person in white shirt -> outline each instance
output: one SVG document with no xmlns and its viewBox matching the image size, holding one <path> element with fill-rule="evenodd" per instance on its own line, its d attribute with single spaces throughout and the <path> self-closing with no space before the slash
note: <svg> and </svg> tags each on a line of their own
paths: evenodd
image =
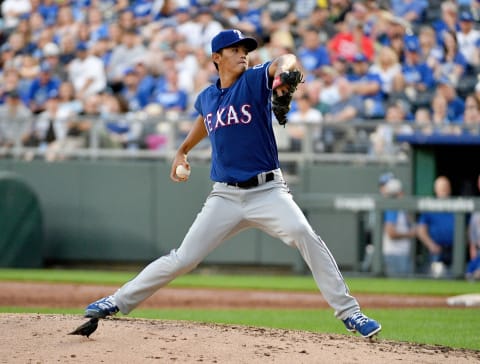
<svg viewBox="0 0 480 364">
<path fill-rule="evenodd" d="M 13 90 L 5 92 L 5 100 L 4 104 L 0 105 L 0 147 L 10 147 L 14 146 L 24 132 L 31 118 L 32 114 L 29 108 L 21 101 L 20 96 L 17 90 Z"/>
<path fill-rule="evenodd" d="M 188 43 L 194 47 L 200 47 L 204 49 L 207 53 L 210 53 L 210 45 L 211 41 L 216 34 L 223 30 L 223 26 L 214 17 L 212 11 L 209 7 L 200 7 L 195 15 L 193 19 L 198 28 L 197 32 L 188 35 L 186 39 Z"/>
<path fill-rule="evenodd" d="M 480 36 L 480 31 L 475 28 L 475 21 L 472 14 L 466 10 L 461 12 L 459 18 L 459 22 L 460 30 L 456 32 L 457 41 L 459 50 L 463 55 L 471 67 L 475 68 L 476 66 L 480 66 L 480 52 L 479 48 Z"/>
<path fill-rule="evenodd" d="M 84 43 L 78 43 L 76 50 L 76 57 L 69 65 L 68 77 L 74 86 L 77 98 L 82 99 L 88 96 L 104 91 L 107 85 L 107 81 L 104 66 L 101 59 L 88 53 L 87 45 Z"/>
<path fill-rule="evenodd" d="M 384 212 L 383 241 L 382 243 L 384 264 L 384 271 L 387 276 L 404 276 L 413 273 L 413 265 L 412 252 L 413 242 L 416 235 L 416 231 L 411 219 L 405 211 L 401 210 L 388 210 Z M 400 180 L 396 178 L 392 178 L 387 182 L 383 188 L 383 192 L 386 197 L 395 198 L 400 198 L 404 195 L 402 184 Z"/>
<path fill-rule="evenodd" d="M 410 124 L 406 122 L 410 107 L 408 103 L 400 99 L 390 103 L 387 107 L 385 119 L 383 123 L 378 124 L 374 131 L 370 135 L 370 145 L 369 154 L 375 156 L 389 156 L 405 154 L 407 146 L 396 142 L 395 137 L 398 134 L 411 134 L 415 131 Z"/>
<path fill-rule="evenodd" d="M 382 82 L 382 90 L 385 95 L 390 95 L 396 91 L 394 87 L 396 79 L 401 76 L 402 72 L 402 68 L 398 56 L 395 52 L 394 49 L 389 46 L 382 46 L 378 51 L 376 58 L 374 62 L 369 69 L 370 73 L 377 74 L 379 75 Z"/>
<path fill-rule="evenodd" d="M 189 46 L 195 48 L 199 46 L 199 42 L 197 38 L 200 31 L 200 24 L 194 21 L 190 8 L 186 7 L 178 7 L 175 11 L 174 15 L 175 27 L 176 32 L 186 41 Z"/>
<path fill-rule="evenodd" d="M 16 27 L 18 23 L 20 18 L 22 15 L 27 16 L 29 12 L 33 9 L 29 0 L 6 0 L 2 2 L 1 7 L 2 16 L 4 21 L 4 27 L 8 29 L 12 29 Z"/>
<path fill-rule="evenodd" d="M 321 143 L 321 127 L 320 125 L 323 120 L 323 116 L 321 112 L 312 106 L 312 101 L 308 93 L 300 93 L 300 96 L 295 99 L 297 107 L 296 111 L 292 111 L 288 118 L 290 123 L 289 126 L 288 131 L 290 138 L 290 149 L 293 151 L 301 151 L 302 141 L 306 138 L 312 138 L 314 146 Z"/>
</svg>

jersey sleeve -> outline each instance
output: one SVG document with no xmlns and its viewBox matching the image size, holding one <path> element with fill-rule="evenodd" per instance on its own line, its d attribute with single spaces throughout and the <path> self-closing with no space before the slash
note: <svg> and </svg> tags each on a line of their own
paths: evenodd
<svg viewBox="0 0 480 364">
<path fill-rule="evenodd" d="M 384 214 L 384 223 L 390 223 L 395 224 L 397 219 L 397 211 L 387 210 Z"/>
<path fill-rule="evenodd" d="M 205 112 L 205 108 L 208 103 L 204 101 L 208 101 L 209 95 L 211 95 L 213 86 L 211 85 L 202 91 L 197 97 L 194 103 L 194 108 L 197 112 L 199 116 L 200 115 L 205 116 L 206 110 Z"/>
<path fill-rule="evenodd" d="M 270 93 L 271 87 L 268 72 L 269 66 L 271 65 L 271 61 L 265 63 L 254 66 L 246 72 L 247 81 L 254 95 L 255 94 L 260 91 L 262 93 Z"/>
<path fill-rule="evenodd" d="M 421 213 L 417 221 L 418 225 L 428 225 L 429 219 L 429 215 L 426 213 Z"/>
</svg>

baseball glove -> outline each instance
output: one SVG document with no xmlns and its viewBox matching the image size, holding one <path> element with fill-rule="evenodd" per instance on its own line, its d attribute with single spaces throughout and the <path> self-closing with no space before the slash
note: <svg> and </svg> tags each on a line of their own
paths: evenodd
<svg viewBox="0 0 480 364">
<path fill-rule="evenodd" d="M 293 95 L 296 90 L 299 83 L 303 82 L 303 77 L 302 73 L 298 70 L 289 71 L 283 72 L 275 77 L 273 83 L 272 88 L 275 90 L 278 86 L 288 85 L 288 90 L 284 92 L 281 96 L 274 92 L 272 99 L 272 110 L 279 124 L 285 126 L 288 120 L 286 115 L 290 110 L 290 105 Z"/>
</svg>

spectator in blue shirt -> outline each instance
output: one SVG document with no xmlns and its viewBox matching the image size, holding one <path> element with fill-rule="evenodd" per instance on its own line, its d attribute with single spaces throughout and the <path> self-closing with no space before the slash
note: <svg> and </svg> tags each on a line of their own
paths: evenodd
<svg viewBox="0 0 480 364">
<path fill-rule="evenodd" d="M 247 34 L 262 34 L 263 31 L 261 21 L 261 15 L 262 17 L 261 9 L 255 6 L 251 1 L 245 0 L 238 0 L 237 4 L 237 8 L 235 12 L 236 20 L 235 24 L 233 24 L 234 28 L 239 29 L 242 33 Z"/>
<path fill-rule="evenodd" d="M 139 26 L 145 25 L 153 21 L 155 17 L 154 10 L 154 1 L 150 0 L 135 0 L 131 2 L 131 7 L 133 12 L 135 16 L 136 22 Z"/>
<path fill-rule="evenodd" d="M 321 67 L 330 64 L 330 58 L 327 47 L 322 44 L 318 31 L 312 27 L 306 27 L 302 33 L 302 42 L 297 54 L 300 62 L 306 72 L 306 77 L 307 81 L 314 78 L 318 78 L 320 73 Z"/>
<path fill-rule="evenodd" d="M 141 138 L 143 126 L 141 122 L 137 120 L 129 118 L 128 102 L 119 94 L 112 94 L 108 92 L 103 95 L 102 100 L 101 115 L 106 129 L 100 131 L 100 146 L 108 148 L 117 148 L 136 149 L 141 147 L 142 142 Z"/>
<path fill-rule="evenodd" d="M 444 49 L 443 56 L 440 61 L 435 70 L 435 76 L 437 80 L 443 77 L 448 77 L 455 87 L 457 87 L 461 78 L 466 72 L 468 64 L 466 58 L 459 50 L 456 34 L 455 32 L 445 31 L 443 37 L 443 47 Z"/>
<path fill-rule="evenodd" d="M 452 83 L 450 79 L 444 77 L 438 81 L 436 92 L 441 94 L 445 98 L 447 102 L 447 116 L 450 121 L 454 123 L 460 123 L 463 117 L 464 112 L 465 108 L 465 103 L 463 99 L 459 97 L 455 87 Z"/>
<path fill-rule="evenodd" d="M 28 94 L 27 103 L 32 113 L 37 114 L 45 110 L 47 100 L 49 99 L 50 95 L 54 94 L 58 94 L 59 87 L 61 83 L 61 80 L 53 75 L 52 74 L 52 70 L 49 64 L 44 62 L 42 63 L 40 72 L 39 76 L 32 81 Z"/>
<path fill-rule="evenodd" d="M 138 89 L 137 93 L 140 104 L 142 108 L 148 105 L 151 101 L 156 85 L 157 79 L 153 76 L 148 67 L 143 61 L 139 60 L 134 66 L 135 72 L 138 78 Z"/>
<path fill-rule="evenodd" d="M 430 261 L 430 273 L 436 278 L 444 276 L 448 268 L 452 262 L 452 251 L 454 240 L 454 213 L 450 212 L 422 212 L 419 217 L 417 227 L 417 236 L 423 245 L 428 249 Z M 451 187 L 450 180 L 445 176 L 438 176 L 434 182 L 434 192 L 437 199 L 445 199 L 450 197 L 451 193 Z"/>
<path fill-rule="evenodd" d="M 437 39 L 435 31 L 431 25 L 424 25 L 419 28 L 418 33 L 418 38 L 420 46 L 420 54 L 423 61 L 434 71 L 439 63 L 440 63 L 443 56 L 443 47 L 437 43 Z"/>
<path fill-rule="evenodd" d="M 403 44 L 403 39 L 406 33 L 407 33 L 408 23 L 402 19 L 393 15 L 390 11 L 384 11 L 379 17 L 378 22 L 383 25 L 377 25 L 378 29 L 376 29 L 376 39 L 379 44 L 385 46 L 389 46 L 397 50 L 397 43 Z"/>
<path fill-rule="evenodd" d="M 45 0 L 41 2 L 38 7 L 38 11 L 42 16 L 46 24 L 55 24 L 57 20 L 57 18 L 59 7 L 56 0 Z"/>
<path fill-rule="evenodd" d="M 407 36 L 405 40 L 404 59 L 402 63 L 402 75 L 397 82 L 401 85 L 397 85 L 397 89 L 404 90 L 405 95 L 409 100 L 411 102 L 419 102 L 422 95 L 426 95 L 426 99 L 423 105 L 427 105 L 431 101 L 433 89 L 435 85 L 433 70 L 422 60 L 420 44 L 416 36 Z"/>
<path fill-rule="evenodd" d="M 153 96 L 153 101 L 161 105 L 164 111 L 167 113 L 171 112 L 171 115 L 182 113 L 186 111 L 188 104 L 188 94 L 183 90 L 179 88 L 177 71 L 173 69 L 168 69 L 170 70 L 166 70 L 164 79 L 161 83 L 159 87 L 155 92 Z"/>
<path fill-rule="evenodd" d="M 441 17 L 433 22 L 432 25 L 436 33 L 437 37 L 437 43 L 441 44 L 443 41 L 443 36 L 444 32 L 448 31 L 455 32 L 459 31 L 458 14 L 458 7 L 455 1 L 443 1 L 441 5 Z"/>
<path fill-rule="evenodd" d="M 119 92 L 128 103 L 128 107 L 129 111 L 138 111 L 142 109 L 145 105 L 143 105 L 139 94 L 139 78 L 137 73 L 134 67 L 129 67 L 124 72 L 123 86 Z"/>
<path fill-rule="evenodd" d="M 367 57 L 361 53 L 355 55 L 352 65 L 352 73 L 348 74 L 347 78 L 353 88 L 353 92 L 362 97 L 364 108 L 364 115 L 368 118 L 381 118 L 385 116 L 385 107 L 384 102 L 385 98 L 381 90 L 382 83 L 380 75 L 369 72 L 369 63 Z"/>
<path fill-rule="evenodd" d="M 425 12 L 428 5 L 428 2 L 424 0 L 391 0 L 390 3 L 391 8 L 394 15 L 403 19 L 411 23 L 419 24 L 424 18 Z"/>
<path fill-rule="evenodd" d="M 19 57 L 25 54 L 30 54 L 34 53 L 38 46 L 27 40 L 21 32 L 15 30 L 9 34 L 7 42 L 4 45 L 8 44 L 9 52 L 13 52 L 15 60 Z"/>
<path fill-rule="evenodd" d="M 87 19 L 89 37 L 88 42 L 90 43 L 94 43 L 103 37 L 108 37 L 109 31 L 108 27 L 108 23 L 104 21 L 102 12 L 100 8 L 94 7 L 90 7 L 86 13 Z"/>
</svg>

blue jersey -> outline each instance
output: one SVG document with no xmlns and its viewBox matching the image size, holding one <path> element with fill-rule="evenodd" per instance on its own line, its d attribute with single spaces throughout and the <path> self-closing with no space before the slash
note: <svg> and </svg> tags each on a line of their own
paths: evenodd
<svg viewBox="0 0 480 364">
<path fill-rule="evenodd" d="M 391 210 L 387 210 L 385 211 L 384 212 L 384 223 L 390 223 L 394 225 L 398 224 L 397 223 L 398 217 L 402 212 L 401 211 Z"/>
<path fill-rule="evenodd" d="M 402 66 L 402 71 L 404 78 L 407 83 L 424 84 L 427 89 L 432 89 L 435 85 L 435 81 L 433 71 L 426 63 L 422 62 L 423 63 L 412 64 L 404 62 Z"/>
<path fill-rule="evenodd" d="M 305 70 L 311 73 L 317 70 L 323 66 L 330 64 L 330 56 L 328 50 L 325 46 L 320 46 L 313 50 L 303 47 L 298 51 L 298 55 L 299 59 Z"/>
<path fill-rule="evenodd" d="M 208 87 L 200 93 L 195 103 L 195 108 L 203 117 L 212 147 L 211 180 L 219 182 L 238 182 L 246 180 L 260 173 L 279 168 L 278 152 L 272 125 L 272 116 L 271 101 L 272 91 L 269 84 L 268 69 L 271 61 L 246 70 L 232 86 L 221 90 L 219 79 L 216 84 Z"/>
<path fill-rule="evenodd" d="M 454 214 L 449 212 L 425 212 L 419 215 L 418 225 L 427 225 L 429 234 L 434 241 L 438 244 L 442 246 L 452 246 L 454 239 Z"/>
</svg>

